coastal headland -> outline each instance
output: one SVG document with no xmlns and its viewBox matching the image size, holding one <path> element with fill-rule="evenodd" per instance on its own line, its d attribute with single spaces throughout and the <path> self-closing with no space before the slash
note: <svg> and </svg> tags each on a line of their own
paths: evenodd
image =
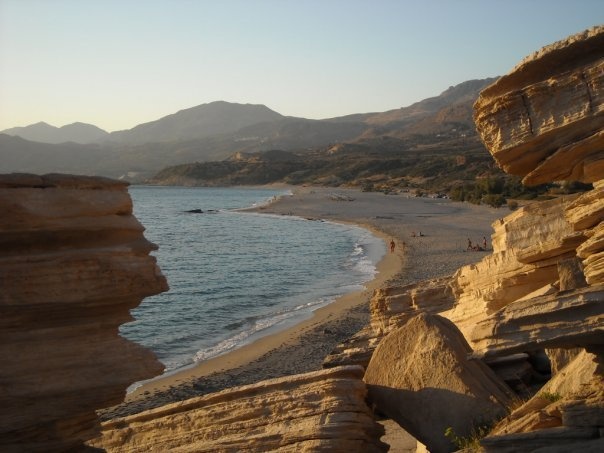
<svg viewBox="0 0 604 453">
<path fill-rule="evenodd" d="M 379 192 L 364 192 L 354 189 L 315 187 L 292 187 L 292 194 L 279 197 L 269 204 L 247 210 L 253 213 L 263 213 L 275 215 L 293 215 L 313 221 L 327 220 L 358 225 L 368 229 L 389 244 L 393 240 L 395 244 L 394 252 L 388 251 L 378 264 L 376 277 L 366 284 L 363 290 L 344 295 L 329 305 L 315 311 L 312 317 L 292 327 L 271 334 L 231 352 L 146 382 L 128 395 L 124 403 L 103 412 L 102 418 L 107 419 L 139 412 L 147 409 L 236 386 L 248 384 L 268 379 L 320 369 L 324 359 L 336 345 L 360 330 L 369 321 L 369 301 L 374 291 L 388 284 L 405 284 L 448 275 L 463 265 L 479 261 L 488 251 L 467 251 L 467 239 L 482 245 L 485 237 L 489 251 L 491 223 L 509 213 L 508 208 L 492 208 L 434 198 L 416 198 L 404 193 L 387 195 Z"/>
</svg>

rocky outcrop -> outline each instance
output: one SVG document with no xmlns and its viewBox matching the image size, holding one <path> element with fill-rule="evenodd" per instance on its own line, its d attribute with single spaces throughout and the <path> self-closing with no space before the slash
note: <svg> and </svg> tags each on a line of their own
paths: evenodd
<svg viewBox="0 0 604 453">
<path fill-rule="evenodd" d="M 456 323 L 471 344 L 473 340 L 471 333 L 476 323 L 513 302 L 523 298 L 529 298 L 558 291 L 560 275 L 559 263 L 564 260 L 575 257 L 576 249 L 586 238 L 584 231 L 576 231 L 564 215 L 566 209 L 576 201 L 576 195 L 527 205 L 493 224 L 494 231 L 492 235 L 493 253 L 477 263 L 460 268 L 454 276 L 452 287 L 456 299 L 452 309 L 442 314 Z"/>
<path fill-rule="evenodd" d="M 455 286 L 458 297 L 455 308 L 446 314 L 459 323 L 474 348 L 473 357 L 501 356 L 545 349 L 552 359 L 551 368 L 554 375 L 538 394 L 501 422 L 481 443 L 487 452 L 570 451 L 602 451 L 604 418 L 604 237 L 603 229 L 604 211 L 604 132 L 604 27 L 600 26 L 547 47 L 526 59 L 511 72 L 483 92 L 475 105 L 475 120 L 483 140 L 501 167 L 508 172 L 524 176 L 524 183 L 533 184 L 562 180 L 592 182 L 594 189 L 577 197 L 530 205 L 521 212 L 503 219 L 492 241 L 498 244 L 498 251 L 514 257 L 505 268 L 490 267 L 491 275 L 485 278 L 468 268 L 460 270 Z M 543 272 L 548 266 L 550 276 L 532 283 L 534 291 L 513 287 L 531 272 L 536 273 L 535 266 Z M 474 307 L 468 308 L 473 301 L 486 309 L 482 320 Z M 498 283 L 510 289 L 505 293 L 494 291 Z M 533 226 L 521 218 L 530 218 L 531 210 L 534 218 Z M 476 266 L 487 270 L 488 259 Z M 528 267 L 514 266 L 514 261 Z"/>
<path fill-rule="evenodd" d="M 163 367 L 150 352 L 118 335 L 118 326 L 132 319 L 129 310 L 137 306 L 143 298 L 167 290 L 166 281 L 149 252 L 156 248 L 142 236 L 144 229 L 132 214 L 132 204 L 124 183 L 107 179 L 61 175 L 42 176 L 13 174 L 0 176 L 0 205 L 2 209 L 0 220 L 0 363 L 0 380 L 4 390 L 0 395 L 0 451 L 64 451 L 74 449 L 96 434 L 97 420 L 95 410 L 121 402 L 130 383 L 160 374 Z"/>
<path fill-rule="evenodd" d="M 389 447 L 379 441 L 384 429 L 374 421 L 371 411 L 365 402 L 366 388 L 362 381 L 363 371 L 361 367 L 349 366 L 269 380 L 191 399 L 104 423 L 101 437 L 92 441 L 91 445 L 111 451 L 128 452 L 171 451 L 221 452 L 244 451 L 280 451 L 284 452 L 313 451 L 383 452 Z"/>
<path fill-rule="evenodd" d="M 601 151 L 604 145 L 604 135 L 602 128 L 604 109 L 604 26 L 598 26 L 546 47 L 526 58 L 509 73 L 481 92 L 474 106 L 474 119 L 481 138 L 500 166 L 508 173 L 523 176 L 525 183 L 530 185 L 562 180 L 593 182 L 601 179 L 604 172 L 604 159 Z"/>
<path fill-rule="evenodd" d="M 547 448 L 547 451 L 601 451 L 603 439 L 600 435 L 600 430 L 604 423 L 604 383 L 598 369 L 599 356 L 583 350 L 565 367 L 558 373 L 540 390 L 538 394 L 497 424 L 487 437 L 481 441 L 487 452 L 515 452 L 534 451 L 540 448 Z"/>
<path fill-rule="evenodd" d="M 542 384 L 552 371 L 553 377 L 540 393 L 502 422 L 482 443 L 488 452 L 534 451 L 538 448 L 597 451 L 602 448 L 604 331 L 604 167 L 604 27 L 600 26 L 545 48 L 530 57 L 482 92 L 475 106 L 475 122 L 484 142 L 504 171 L 524 177 L 524 183 L 535 184 L 562 180 L 592 182 L 594 189 L 581 195 L 565 196 L 549 201 L 529 204 L 493 224 L 493 253 L 478 263 L 461 268 L 448 283 L 454 301 L 439 313 L 455 323 L 471 347 L 465 350 L 482 366 L 482 359 L 520 388 Z M 412 330 L 412 304 L 407 293 L 394 297 L 382 297 L 372 311 L 372 330 L 382 336 L 369 364 L 365 379 L 370 385 L 370 394 L 379 410 L 392 417 L 431 449 L 447 449 L 447 444 L 433 444 L 446 423 L 437 417 L 446 415 L 450 406 L 458 416 L 463 392 L 456 388 L 447 394 L 450 377 L 456 374 L 434 365 L 427 373 L 406 378 L 412 367 L 418 368 L 439 359 L 439 363 L 451 362 L 441 358 L 443 345 L 456 342 L 439 330 L 432 342 L 424 338 L 432 327 L 425 325 Z M 425 386 L 433 393 L 445 392 L 452 400 L 421 398 Z M 449 424 L 464 437 L 473 423 L 466 417 L 460 428 Z M 436 423 L 437 431 L 421 431 Z M 432 345 L 422 356 L 423 344 Z M 544 349 L 553 357 L 549 364 Z"/>
<path fill-rule="evenodd" d="M 442 317 L 422 313 L 414 317 L 401 327 L 395 330 L 382 340 L 373 355 L 366 371 L 364 379 L 369 388 L 369 397 L 382 413 L 391 418 L 426 446 L 433 453 L 453 451 L 453 446 L 445 436 L 445 431 L 450 427 L 459 436 L 469 436 L 472 427 L 487 423 L 506 414 L 507 408 L 511 401 L 511 393 L 505 384 L 481 361 L 470 361 L 467 356 L 472 351 L 461 334 L 451 322 Z"/>
<path fill-rule="evenodd" d="M 566 218 L 576 231 L 582 231 L 588 239 L 578 246 L 576 255 L 582 259 L 584 272 L 587 283 L 591 284 L 604 283 L 604 180 L 594 183 L 594 189 L 584 194 L 578 198 L 566 208 L 565 213 Z"/>
<path fill-rule="evenodd" d="M 604 309 L 601 304 L 604 299 L 604 285 L 598 285 L 561 293 L 521 300 L 510 304 L 494 314 L 479 322 L 471 332 L 470 337 L 474 350 L 473 357 L 481 357 L 503 355 L 546 348 L 571 347 L 578 345 L 604 344 Z"/>
<path fill-rule="evenodd" d="M 454 302 L 453 294 L 450 286 L 451 282 L 451 276 L 414 283 L 402 286 L 391 286 L 375 290 L 370 302 L 371 321 L 369 325 L 364 328 L 352 337 L 339 345 L 324 359 L 323 367 L 329 367 L 354 364 L 367 367 L 374 350 L 382 339 L 389 333 L 402 325 L 409 319 L 419 313 L 437 313 L 451 308 Z"/>
</svg>

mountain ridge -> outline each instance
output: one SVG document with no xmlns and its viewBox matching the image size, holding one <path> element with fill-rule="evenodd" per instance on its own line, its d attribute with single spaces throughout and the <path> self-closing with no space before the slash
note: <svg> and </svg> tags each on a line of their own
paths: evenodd
<svg viewBox="0 0 604 453">
<path fill-rule="evenodd" d="M 285 151 L 308 152 L 342 143 L 362 143 L 364 148 L 378 153 L 387 150 L 385 139 L 392 138 L 420 143 L 426 140 L 417 137 L 426 136 L 429 141 L 476 136 L 471 113 L 473 103 L 481 89 L 495 79 L 471 80 L 449 88 L 440 94 L 403 108 L 381 113 L 355 114 L 331 119 L 315 120 L 282 115 L 261 104 L 241 104 L 218 101 L 185 109 L 150 122 L 141 124 L 131 129 L 107 134 L 93 146 L 72 144 L 61 147 L 31 141 L 27 143 L 10 140 L 8 135 L 0 135 L 0 172 L 18 171 L 40 173 L 51 171 L 63 171 L 112 177 L 136 175 L 133 180 L 142 181 L 166 167 L 195 162 L 222 161 L 237 153 L 261 152 L 273 149 Z M 55 126 L 38 123 L 38 129 L 51 129 Z"/>
<path fill-rule="evenodd" d="M 108 132 L 94 125 L 81 122 L 76 122 L 59 127 L 53 126 L 45 122 L 41 121 L 30 125 L 6 129 L 0 132 L 0 133 L 13 136 L 18 136 L 24 139 L 41 143 L 47 143 L 56 144 L 70 142 L 82 144 L 93 143 L 109 135 Z"/>
</svg>

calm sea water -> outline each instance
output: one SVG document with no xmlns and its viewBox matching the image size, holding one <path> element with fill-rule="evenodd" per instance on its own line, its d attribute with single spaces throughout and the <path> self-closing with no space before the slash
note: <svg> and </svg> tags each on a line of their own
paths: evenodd
<svg viewBox="0 0 604 453">
<path fill-rule="evenodd" d="M 146 228 L 145 236 L 160 247 L 154 254 L 171 287 L 168 292 L 145 299 L 133 313 L 136 320 L 121 327 L 122 335 L 153 350 L 169 371 L 216 356 L 309 317 L 314 309 L 332 302 L 337 296 L 359 289 L 375 275 L 375 265 L 385 252 L 385 244 L 364 229 L 327 222 L 306 220 L 294 217 L 237 212 L 237 209 L 265 203 L 275 196 L 288 195 L 283 191 L 260 189 L 232 189 L 132 186 L 129 190 L 134 203 L 134 213 Z M 192 209 L 202 209 L 202 214 L 185 213 Z"/>
</svg>

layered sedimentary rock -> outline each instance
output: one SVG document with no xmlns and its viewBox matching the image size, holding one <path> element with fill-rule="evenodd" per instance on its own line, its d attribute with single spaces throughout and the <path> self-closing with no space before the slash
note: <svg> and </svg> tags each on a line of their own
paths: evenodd
<svg viewBox="0 0 604 453">
<path fill-rule="evenodd" d="M 363 369 L 355 365 L 269 380 L 191 399 L 104 423 L 102 436 L 90 444 L 110 451 L 129 452 L 167 451 L 225 452 L 240 451 L 281 451 L 285 452 L 314 451 L 383 452 L 389 447 L 379 441 L 384 429 L 374 421 L 372 414 L 365 402 L 366 388 L 362 381 Z"/>
<path fill-rule="evenodd" d="M 523 176 L 526 184 L 539 184 L 552 181 L 569 180 L 593 182 L 602 178 L 604 168 L 602 120 L 604 113 L 604 26 L 598 26 L 546 47 L 526 58 L 509 73 L 481 92 L 474 106 L 474 119 L 480 136 L 502 169 L 508 173 Z"/>
<path fill-rule="evenodd" d="M 473 357 L 481 357 L 503 355 L 546 348 L 569 347 L 594 344 L 604 344 L 604 285 L 598 285 L 565 292 L 522 300 L 510 304 L 478 323 L 470 333 L 470 337 L 474 350 Z"/>
<path fill-rule="evenodd" d="M 453 451 L 453 446 L 445 436 L 445 431 L 451 427 L 458 436 L 468 436 L 473 426 L 487 423 L 506 414 L 506 408 L 511 400 L 511 393 L 505 384 L 482 361 L 468 360 L 467 355 L 472 351 L 453 323 L 439 316 L 422 313 L 414 317 L 403 326 L 393 331 L 381 341 L 371 359 L 364 378 L 369 388 L 369 396 L 372 403 L 435 453 Z"/>
<path fill-rule="evenodd" d="M 118 336 L 118 326 L 133 319 L 128 311 L 139 304 L 143 298 L 167 290 L 166 281 L 149 252 L 156 248 L 142 236 L 144 229 L 132 214 L 132 204 L 124 183 L 107 179 L 59 175 L 38 176 L 13 174 L 0 176 L 0 318 L 0 380 L 3 391 L 0 395 L 0 451 L 62 451 L 77 447 L 96 434 L 96 409 L 121 402 L 128 386 L 133 382 L 157 375 L 164 369 L 151 352 Z"/>
<path fill-rule="evenodd" d="M 604 180 L 594 183 L 594 189 L 582 195 L 566 208 L 565 213 L 566 218 L 576 231 L 582 231 L 587 238 L 577 249 L 577 256 L 582 259 L 584 272 L 587 283 L 591 284 L 604 283 Z"/>
<path fill-rule="evenodd" d="M 559 288 L 559 263 L 564 260 L 575 257 L 576 248 L 587 238 L 582 230 L 575 230 L 572 223 L 566 220 L 564 213 L 577 199 L 576 195 L 528 205 L 495 222 L 492 236 L 493 252 L 478 263 L 460 268 L 454 276 L 452 286 L 456 301 L 452 309 L 442 314 L 456 323 L 471 344 L 473 340 L 470 334 L 476 323 L 513 302 L 523 298 L 554 292 Z"/>
<path fill-rule="evenodd" d="M 373 352 L 381 340 L 391 331 L 401 326 L 412 317 L 419 313 L 437 313 L 451 308 L 454 302 L 453 294 L 451 288 L 451 276 L 400 286 L 391 286 L 375 290 L 370 302 L 371 323 L 349 339 L 339 345 L 324 359 L 323 367 L 329 367 L 355 364 L 367 367 Z"/>
<path fill-rule="evenodd" d="M 604 425 L 604 383 L 602 373 L 598 370 L 599 356 L 583 350 L 565 367 L 558 373 L 532 398 L 496 425 L 486 438 L 481 441 L 487 452 L 513 452 L 533 451 L 539 448 L 547 448 L 547 451 L 601 451 L 603 439 L 600 434 L 600 427 Z"/>
<path fill-rule="evenodd" d="M 474 357 L 496 356 L 545 348 L 552 358 L 552 378 L 537 395 L 500 423 L 481 443 L 487 452 L 570 451 L 602 451 L 604 418 L 604 235 L 603 231 L 604 203 L 604 27 L 600 26 L 547 47 L 524 60 L 510 73 L 483 91 L 475 105 L 475 121 L 483 140 L 501 167 L 507 172 L 523 176 L 527 184 L 576 180 L 593 183 L 594 189 L 574 198 L 537 204 L 501 221 L 507 225 L 500 238 L 492 240 L 523 264 L 542 267 L 546 262 L 556 264 L 557 280 L 553 273 L 549 282 L 536 282 L 539 289 L 520 297 L 511 278 L 504 285 L 511 285 L 509 295 L 495 299 L 489 293 L 490 286 L 470 280 L 483 278 L 477 273 L 464 278 L 462 269 L 457 279 L 458 299 L 455 309 L 448 315 L 467 327 L 463 330 L 475 348 Z M 463 312 L 473 299 L 487 309 L 485 318 L 474 317 L 475 328 L 471 328 Z M 536 214 L 543 211 L 542 219 L 537 215 L 534 229 L 521 219 L 530 209 Z M 494 267 L 492 280 L 504 280 L 507 270 Z"/>
</svg>

